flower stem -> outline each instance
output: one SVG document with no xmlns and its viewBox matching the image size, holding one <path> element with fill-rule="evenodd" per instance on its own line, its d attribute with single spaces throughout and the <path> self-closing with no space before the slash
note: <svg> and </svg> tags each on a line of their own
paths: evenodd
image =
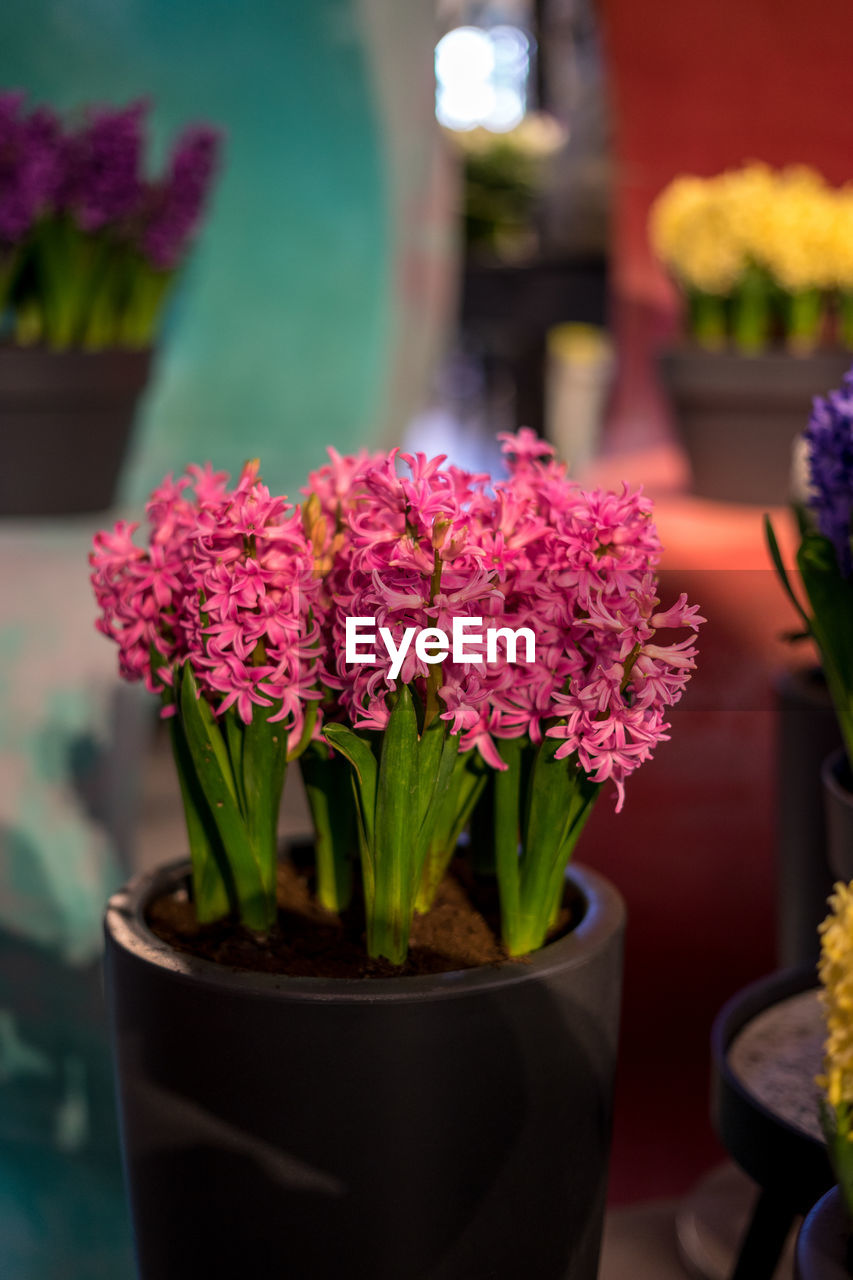
<svg viewBox="0 0 853 1280">
<path fill-rule="evenodd" d="M 328 910 L 338 913 L 349 905 L 352 892 L 352 861 L 356 844 L 355 812 L 349 766 L 344 758 L 320 743 L 312 743 L 299 758 L 299 765 L 315 831 L 316 873 L 316 896 L 321 905 Z"/>
<path fill-rule="evenodd" d="M 690 293 L 688 299 L 688 320 L 690 331 L 697 344 L 709 350 L 719 350 L 725 345 L 727 334 L 727 326 L 725 300 L 719 296 L 695 290 Z"/>
</svg>

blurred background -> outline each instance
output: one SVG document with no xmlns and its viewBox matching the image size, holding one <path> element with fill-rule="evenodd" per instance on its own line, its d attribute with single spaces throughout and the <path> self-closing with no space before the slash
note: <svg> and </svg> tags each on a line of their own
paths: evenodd
<svg viewBox="0 0 853 1280">
<path fill-rule="evenodd" d="M 165 741 L 145 696 L 117 681 L 114 650 L 96 631 L 85 560 L 94 530 L 119 517 L 139 519 L 146 496 L 165 473 L 205 460 L 234 474 L 246 457 L 260 456 L 267 484 L 294 497 L 330 444 L 342 452 L 401 443 L 479 470 L 497 466 L 496 432 L 527 425 L 548 437 L 584 484 L 641 485 L 656 501 L 666 597 L 685 590 L 706 616 L 699 669 L 654 762 L 632 779 L 622 815 L 603 798 L 585 835 L 581 857 L 613 878 L 627 899 L 630 919 L 612 1178 L 611 1268 L 624 1233 L 675 1268 L 675 1214 L 722 1156 L 708 1121 L 708 1034 L 715 1011 L 743 984 L 783 963 L 808 961 L 780 875 L 779 673 L 814 659 L 780 639 L 794 622 L 767 561 L 760 516 L 773 509 L 786 556 L 794 544 L 785 509 L 795 435 L 806 425 L 812 396 L 837 386 L 850 361 L 845 182 L 853 181 L 853 118 L 838 101 L 853 55 L 853 13 L 845 0 L 680 0 L 409 0 L 314 0 L 310 5 L 252 0 L 6 0 L 0 11 L 0 96 L 0 153 L 0 274 L 11 263 L 0 342 L 0 439 L 6 449 L 0 493 L 0 1270 L 8 1280 L 110 1280 L 132 1274 L 98 983 L 103 900 L 134 869 L 181 855 L 181 819 Z M 91 162 L 99 119 L 84 107 L 117 110 L 147 99 L 147 158 L 152 214 L 185 207 L 174 137 L 201 122 L 216 130 L 216 162 L 186 217 L 179 261 L 134 257 L 139 289 L 160 288 L 156 320 L 143 332 L 115 312 L 121 345 L 86 321 L 79 340 L 57 339 L 48 300 L 32 292 L 33 263 L 50 261 L 56 240 L 2 224 L 3 204 L 36 147 L 28 112 L 49 107 Z M 757 253 L 773 237 L 720 221 L 742 197 L 726 195 L 695 222 L 649 218 L 659 194 L 684 174 L 710 180 L 749 164 L 781 176 L 791 200 L 755 195 L 749 209 L 783 210 L 782 244 L 801 243 L 802 269 Z M 711 263 L 700 281 L 681 271 L 678 236 L 693 237 Z M 64 194 L 66 214 L 91 234 L 101 225 L 82 197 Z M 283 825 L 295 833 L 305 819 L 300 796 L 288 791 Z M 113 465 L 95 496 L 79 500 L 108 454 Z"/>
</svg>

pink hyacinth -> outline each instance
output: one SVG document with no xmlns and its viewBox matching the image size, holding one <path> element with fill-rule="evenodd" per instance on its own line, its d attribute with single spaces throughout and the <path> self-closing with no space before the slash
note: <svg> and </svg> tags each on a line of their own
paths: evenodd
<svg viewBox="0 0 853 1280">
<path fill-rule="evenodd" d="M 234 490 L 227 489 L 228 475 L 194 467 L 176 481 L 169 475 L 152 494 L 146 509 L 151 528 L 147 548 L 133 541 L 138 525 L 119 522 L 114 530 L 97 533 L 91 558 L 93 586 L 102 614 L 96 626 L 118 644 L 120 673 L 129 680 L 144 680 L 150 691 L 167 694 L 166 714 L 175 709 L 167 700 L 175 667 L 188 659 L 199 687 L 219 715 L 233 705 L 244 722 L 250 722 L 254 706 L 275 707 L 271 720 L 283 720 L 294 735 L 301 731 L 305 701 L 319 696 L 314 687 L 319 658 L 317 625 L 312 615 L 319 588 L 311 545 L 302 528 L 300 513 L 283 498 L 273 498 L 257 477 L 257 464 L 248 464 Z"/>
<path fill-rule="evenodd" d="M 484 535 L 501 552 L 506 572 L 501 584 L 513 626 L 530 625 L 537 634 L 537 664 L 515 668 L 509 681 L 505 668 L 491 675 L 492 695 L 477 724 L 469 730 L 462 746 L 476 746 L 494 763 L 490 739 L 526 734 L 536 743 L 544 735 L 562 740 L 556 757 L 573 756 L 594 782 L 614 781 L 619 809 L 623 804 L 625 779 L 667 735 L 663 710 L 678 701 L 695 666 L 694 634 L 703 620 L 683 595 L 671 609 L 660 613 L 655 570 L 661 553 L 658 537 L 651 519 L 651 503 L 639 493 L 587 491 L 570 481 L 548 445 L 523 431 L 516 437 L 504 436 L 504 452 L 510 457 L 510 478 L 496 487 L 496 519 Z M 672 645 L 655 644 L 657 629 L 688 628 L 691 636 Z"/>
<path fill-rule="evenodd" d="M 450 634 L 454 616 L 481 617 L 484 625 L 531 629 L 536 637 L 537 661 L 454 664 L 449 655 L 439 667 L 423 663 L 410 647 L 398 679 L 413 685 L 424 703 L 432 692 L 451 731 L 461 735 L 461 749 L 476 748 L 493 768 L 504 769 L 497 740 L 525 736 L 535 744 L 548 735 L 561 740 L 557 757 L 570 756 L 595 782 L 614 781 L 621 808 L 626 778 L 667 734 L 663 710 L 679 699 L 695 663 L 694 633 L 703 620 L 684 597 L 664 613 L 659 609 L 655 572 L 661 552 L 648 501 L 639 493 L 586 491 L 569 479 L 547 442 L 527 430 L 501 437 L 510 475 L 490 489 L 488 476 L 473 476 L 425 455 L 343 458 L 330 451 L 331 463 L 310 478 L 311 527 L 325 582 L 322 608 L 326 682 L 337 693 L 336 713 L 358 728 L 382 730 L 389 715 L 390 659 L 382 644 L 376 646 L 374 663 L 346 664 L 344 638 L 346 617 L 369 617 L 389 629 L 397 646 L 406 628 L 438 627 Z M 673 644 L 656 644 L 657 630 L 687 627 L 691 637 Z"/>
<path fill-rule="evenodd" d="M 357 474 L 356 493 L 341 512 L 346 531 L 336 568 L 336 589 L 329 619 L 328 683 L 337 690 L 342 708 L 357 728 L 382 729 L 388 721 L 388 696 L 395 686 L 389 675 L 390 659 L 383 646 L 377 647 L 375 664 L 348 665 L 345 660 L 345 618 L 370 616 L 399 643 L 407 628 L 451 630 L 453 616 L 482 617 L 499 613 L 503 600 L 476 534 L 472 506 L 480 501 L 486 477 L 471 476 L 452 467 L 442 468 L 443 458 L 398 454 L 405 473 L 397 472 L 398 450 L 389 455 L 364 462 Z M 424 703 L 437 694 L 440 698 L 439 714 L 458 732 L 475 721 L 487 692 L 480 664 L 456 664 L 449 658 L 436 667 L 419 660 L 412 645 L 406 655 L 399 679 L 415 686 Z"/>
</svg>

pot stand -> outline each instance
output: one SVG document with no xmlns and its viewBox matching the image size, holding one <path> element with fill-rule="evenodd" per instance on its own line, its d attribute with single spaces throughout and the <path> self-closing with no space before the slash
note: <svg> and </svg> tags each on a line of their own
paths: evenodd
<svg viewBox="0 0 853 1280">
<path fill-rule="evenodd" d="M 804 1063 L 802 1052 L 804 1027 L 803 1010 L 820 1043 L 820 1018 L 814 969 L 779 972 L 746 987 L 725 1005 L 715 1021 L 712 1032 L 711 1116 L 719 1139 L 732 1157 L 762 1190 L 732 1274 L 732 1280 L 771 1280 L 787 1237 L 797 1215 L 802 1214 L 835 1182 L 824 1141 L 805 1127 L 817 1118 L 817 1091 L 812 1079 L 817 1070 Z M 757 1019 L 775 1014 L 779 1017 L 767 1031 L 774 1065 L 781 1065 L 787 1088 L 773 1101 L 765 1090 L 760 1098 L 745 1079 L 745 1066 L 756 1051 L 736 1053 L 736 1041 L 741 1034 L 756 1030 Z M 790 1082 L 794 1083 L 802 1115 L 792 1116 Z M 794 1004 L 793 998 L 814 991 L 814 1007 L 809 1013 L 808 1002 Z M 786 1023 L 783 1010 L 799 1008 L 798 1025 Z"/>
</svg>

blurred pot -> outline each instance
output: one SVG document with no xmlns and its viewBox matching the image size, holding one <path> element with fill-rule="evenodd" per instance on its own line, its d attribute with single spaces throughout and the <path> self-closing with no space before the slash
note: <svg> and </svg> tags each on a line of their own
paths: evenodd
<svg viewBox="0 0 853 1280">
<path fill-rule="evenodd" d="M 731 350 L 715 352 L 687 346 L 663 352 L 659 362 L 662 379 L 671 398 L 678 430 L 692 469 L 693 491 L 699 496 L 725 501 L 781 506 L 789 500 L 793 445 L 808 422 L 814 397 L 839 385 L 850 364 L 849 352 L 830 350 L 799 356 L 778 349 L 747 356 Z"/>
<path fill-rule="evenodd" d="M 106 974 L 125 1162 L 141 1280 L 186 1280 L 186 1276 L 291 1275 L 323 1280 L 513 1280 L 524 1274 L 543 1280 L 595 1280 L 603 1220 L 620 989 L 624 905 L 615 890 L 594 873 L 574 867 L 568 875 L 583 897 L 583 917 L 573 931 L 533 955 L 529 961 L 430 976 L 381 979 L 299 978 L 235 970 L 173 950 L 145 925 L 146 905 L 158 895 L 186 884 L 189 867 L 183 864 L 138 878 L 110 901 L 106 916 Z"/>
<path fill-rule="evenodd" d="M 851 1245 L 850 1223 L 839 1188 L 835 1186 L 819 1200 L 805 1218 L 798 1237 L 796 1249 L 795 1280 L 848 1280 L 853 1272 L 853 1249 Z"/>
<path fill-rule="evenodd" d="M 781 967 L 798 967 L 817 963 L 819 952 L 818 924 L 824 919 L 833 882 L 827 858 L 827 841 L 821 768 L 825 758 L 840 745 L 841 737 L 836 716 L 820 666 L 782 673 L 775 682 L 777 720 L 776 777 L 777 956 Z"/>
<path fill-rule="evenodd" d="M 125 456 L 138 401 L 148 380 L 152 356 L 151 350 L 53 351 L 36 347 L 0 346 L 0 516 L 60 516 L 103 511 L 113 504 L 120 469 Z"/>
<path fill-rule="evenodd" d="M 845 749 L 841 747 L 826 758 L 822 768 L 827 836 L 827 858 L 833 877 L 847 883 L 853 879 L 853 781 Z"/>
</svg>

